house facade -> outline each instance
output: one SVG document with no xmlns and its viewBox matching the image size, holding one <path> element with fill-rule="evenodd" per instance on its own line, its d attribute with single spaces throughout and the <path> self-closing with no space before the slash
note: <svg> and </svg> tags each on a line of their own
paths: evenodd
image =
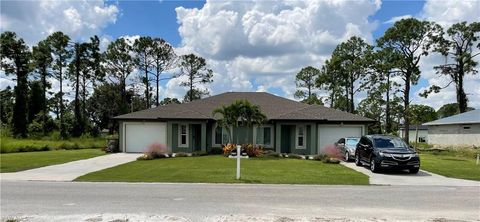
<svg viewBox="0 0 480 222">
<path fill-rule="evenodd" d="M 367 125 L 375 121 L 361 116 L 317 105 L 309 105 L 262 92 L 229 92 L 183 104 L 172 104 L 131 113 L 115 117 L 119 122 L 119 141 L 120 149 L 124 152 L 144 152 L 149 145 L 153 143 L 166 144 L 170 152 L 181 152 L 208 151 L 216 147 L 221 148 L 223 144 L 230 142 L 238 144 L 244 144 L 248 143 L 260 145 L 266 149 L 270 149 L 282 153 L 292 153 L 310 155 L 321 153 L 325 146 L 333 143 L 342 137 L 348 137 L 361 136 L 366 134 Z M 260 126 L 248 127 L 236 127 L 228 130 L 217 125 L 218 116 L 212 116 L 213 110 L 224 105 L 229 105 L 235 101 L 242 99 L 259 106 L 261 110 L 267 117 L 267 122 Z"/>
<path fill-rule="evenodd" d="M 480 109 L 471 111 L 444 118 L 423 124 L 424 125 L 429 127 L 428 132 L 429 143 L 431 144 L 445 146 L 480 146 Z"/>
<path fill-rule="evenodd" d="M 416 142 L 416 137 L 417 129 L 418 131 L 418 140 L 417 142 L 424 143 L 428 143 L 428 126 L 420 125 L 410 125 L 409 128 L 409 142 L 412 143 Z M 405 138 L 404 131 L 405 127 L 404 126 L 400 126 L 398 132 L 398 134 L 401 138 Z"/>
</svg>

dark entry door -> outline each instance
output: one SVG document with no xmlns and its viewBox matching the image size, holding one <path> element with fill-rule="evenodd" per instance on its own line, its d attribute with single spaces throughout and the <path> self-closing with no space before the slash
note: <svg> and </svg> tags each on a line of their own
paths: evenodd
<svg viewBox="0 0 480 222">
<path fill-rule="evenodd" d="M 199 124 L 193 124 L 192 127 L 192 138 L 193 150 L 196 151 L 202 150 L 201 149 L 201 125 Z"/>
<path fill-rule="evenodd" d="M 284 153 L 289 153 L 291 152 L 290 148 L 291 144 L 291 126 L 287 125 L 282 125 L 281 128 L 281 152 Z"/>
</svg>

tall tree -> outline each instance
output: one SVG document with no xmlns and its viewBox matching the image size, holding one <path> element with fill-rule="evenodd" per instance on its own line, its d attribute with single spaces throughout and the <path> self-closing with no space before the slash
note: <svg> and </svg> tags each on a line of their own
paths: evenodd
<svg viewBox="0 0 480 222">
<path fill-rule="evenodd" d="M 201 99 L 210 95 L 208 91 L 207 90 L 203 90 L 197 89 L 194 88 L 194 89 L 187 91 L 184 97 L 183 102 L 189 102 L 195 100 Z"/>
<path fill-rule="evenodd" d="M 33 62 L 33 66 L 37 73 L 39 74 L 42 88 L 42 102 L 43 100 L 42 109 L 42 118 L 41 116 L 42 124 L 42 131 L 45 136 L 46 132 L 46 126 L 48 118 L 47 93 L 51 86 L 47 79 L 52 76 L 49 69 L 51 68 L 52 62 L 51 50 L 49 44 L 46 40 L 41 40 L 37 45 L 33 47 L 33 57 L 32 55 Z"/>
<path fill-rule="evenodd" d="M 63 82 L 65 78 L 65 69 L 68 64 L 71 57 L 71 49 L 69 45 L 70 38 L 66 35 L 61 32 L 56 32 L 47 37 L 47 40 L 51 48 L 53 65 L 52 67 L 53 71 L 53 75 L 59 82 L 59 93 L 58 93 L 60 127 L 60 134 L 62 138 L 67 138 L 67 132 L 65 127 L 64 114 L 64 101 Z"/>
<path fill-rule="evenodd" d="M 10 86 L 7 86 L 6 88 L 0 91 L 0 123 L 2 127 L 6 126 L 11 124 L 12 116 L 13 116 L 14 102 L 15 95 L 13 91 Z"/>
<path fill-rule="evenodd" d="M 322 89 L 329 91 L 329 95 L 327 100 L 330 104 L 328 105 L 332 108 L 335 108 L 343 111 L 347 111 L 347 105 L 345 96 L 342 93 L 342 88 L 340 83 L 341 75 L 339 71 L 333 67 L 333 63 L 329 60 L 326 60 L 324 64 L 321 69 L 320 74 L 316 80 L 316 87 Z"/>
<path fill-rule="evenodd" d="M 133 45 L 133 49 L 136 54 L 138 69 L 143 72 L 144 77 L 141 77 L 141 81 L 145 86 L 145 104 L 146 108 L 150 108 L 151 104 L 150 105 L 151 100 L 150 85 L 150 73 L 154 62 L 153 57 L 154 52 L 153 49 L 153 41 L 151 37 L 141 37 L 136 39 Z"/>
<path fill-rule="evenodd" d="M 35 119 L 37 115 L 41 113 L 43 110 L 43 106 L 45 103 L 45 101 L 43 101 L 44 98 L 42 94 L 42 86 L 41 81 L 31 81 L 29 84 L 30 87 L 28 99 L 28 123 L 32 123 Z"/>
<path fill-rule="evenodd" d="M 354 97 L 357 93 L 367 89 L 369 84 L 366 77 L 369 63 L 367 60 L 372 52 L 373 48 L 361 38 L 354 36 L 337 46 L 332 55 L 331 64 L 332 62 L 332 68 L 336 70 L 341 75 L 340 82 L 343 87 L 348 106 L 347 111 L 351 113 L 355 113 Z"/>
<path fill-rule="evenodd" d="M 480 36 L 480 22 L 475 22 L 468 24 L 464 22 L 453 24 L 447 31 L 446 39 L 443 35 L 437 39 L 437 46 L 434 50 L 445 56 L 445 64 L 434 67 L 437 72 L 437 74 L 447 76 L 449 77 L 450 81 L 446 86 L 438 86 L 434 85 L 419 95 L 426 97 L 432 92 L 438 93 L 442 89 L 448 87 L 451 83 L 455 84 L 457 102 L 460 113 L 467 112 L 468 103 L 468 99 L 464 89 L 464 81 L 465 75 L 470 74 L 474 75 L 479 72 L 475 68 L 478 63 L 474 58 L 480 54 L 480 52 L 473 54 L 474 48 L 480 49 L 480 43 L 478 43 Z"/>
<path fill-rule="evenodd" d="M 68 75 L 74 87 L 74 120 L 72 128 L 72 135 L 77 137 L 83 134 L 85 130 L 86 121 L 83 114 L 81 104 L 80 94 L 80 90 L 82 75 L 87 67 L 86 66 L 88 45 L 87 43 L 83 43 L 75 42 L 73 48 L 73 58 L 69 64 Z"/>
<path fill-rule="evenodd" d="M 382 96 L 381 91 L 373 91 L 369 93 L 368 92 L 368 96 L 358 104 L 357 112 L 361 115 L 373 119 L 376 121 L 374 124 L 369 125 L 368 133 L 380 134 L 383 133 L 382 126 L 382 120 L 384 117 L 384 106 L 386 102 Z"/>
<path fill-rule="evenodd" d="M 128 112 L 129 108 L 127 98 L 127 91 L 126 86 L 128 78 L 135 68 L 137 63 L 132 55 L 132 46 L 128 44 L 124 38 L 119 38 L 110 44 L 107 49 L 104 55 L 105 61 L 105 68 L 108 75 L 108 79 L 112 82 L 119 84 L 120 96 L 119 106 L 118 109 L 120 110 L 119 114 L 124 114 Z"/>
<path fill-rule="evenodd" d="M 418 126 L 424 123 L 432 121 L 437 119 L 437 114 L 434 108 L 424 105 L 413 104 L 410 108 L 410 118 L 412 122 L 412 123 L 416 125 L 416 129 L 415 142 L 418 143 Z"/>
<path fill-rule="evenodd" d="M 26 106 L 27 100 L 28 84 L 27 80 L 29 71 L 29 65 L 31 54 L 28 47 L 22 39 L 17 37 L 14 32 L 3 32 L 0 37 L 0 49 L 1 67 L 6 75 L 13 75 L 16 77 L 15 98 L 15 103 L 13 111 L 12 127 L 12 132 L 14 136 L 23 137 L 27 137 L 27 111 L 26 113 L 27 105 Z"/>
<path fill-rule="evenodd" d="M 160 105 L 159 99 L 160 99 L 159 91 L 159 87 L 160 81 L 164 79 L 169 79 L 167 78 L 160 78 L 162 73 L 167 70 L 171 69 L 174 65 L 176 60 L 176 56 L 173 47 L 168 43 L 164 40 L 160 38 L 154 38 L 153 41 L 153 66 L 155 71 L 154 75 L 156 87 L 156 106 Z"/>
<path fill-rule="evenodd" d="M 320 70 L 311 66 L 309 66 L 301 69 L 301 70 L 296 76 L 296 84 L 297 90 L 295 93 L 295 97 L 301 99 L 303 99 L 305 103 L 311 104 L 315 103 L 315 99 L 313 97 L 317 98 L 317 95 L 313 92 L 312 92 L 314 89 L 316 84 L 316 80 L 320 74 Z"/>
<path fill-rule="evenodd" d="M 81 77 L 82 77 L 81 84 L 81 107 L 83 119 L 88 117 L 87 108 L 87 98 L 89 90 L 88 89 L 91 85 L 91 88 L 95 89 L 97 85 L 97 82 L 103 82 L 105 79 L 105 73 L 102 64 L 104 60 L 103 55 L 100 51 L 100 41 L 97 35 L 90 38 L 90 42 L 84 44 L 87 49 L 85 58 L 83 63 Z"/>
<path fill-rule="evenodd" d="M 384 34 L 377 42 L 380 47 L 385 48 L 391 48 L 392 50 L 400 55 L 398 62 L 398 74 L 402 79 L 404 87 L 401 91 L 403 95 L 404 111 L 405 141 L 409 141 L 409 132 L 410 118 L 409 114 L 410 96 L 410 89 L 412 84 L 416 85 L 420 76 L 419 62 L 422 57 L 427 55 L 432 45 L 438 37 L 442 34 L 442 30 L 440 26 L 434 23 L 425 21 L 420 21 L 414 18 L 412 18 L 399 20 L 390 28 Z"/>
<path fill-rule="evenodd" d="M 385 48 L 379 50 L 372 54 L 372 70 L 376 74 L 370 75 L 372 88 L 371 86 L 368 93 L 377 93 L 384 94 L 385 99 L 384 100 L 385 109 L 384 113 L 385 117 L 385 123 L 384 132 L 389 133 L 393 133 L 394 131 L 392 127 L 391 108 L 391 101 L 398 91 L 399 84 L 393 81 L 392 82 L 392 77 L 396 75 L 397 71 L 396 69 L 398 60 L 400 55 L 394 51 L 390 48 Z"/>
<path fill-rule="evenodd" d="M 460 113 L 459 107 L 457 103 L 450 103 L 444 105 L 437 110 L 437 114 L 438 118 L 443 118 L 455 115 Z M 472 107 L 467 107 L 466 112 L 470 111 L 475 109 Z"/>
<path fill-rule="evenodd" d="M 188 95 L 189 101 L 194 101 L 194 93 L 196 89 L 195 85 L 200 84 L 208 83 L 212 82 L 213 73 L 211 69 L 208 69 L 205 59 L 197 56 L 193 54 L 189 54 L 187 55 L 182 55 L 180 58 L 180 62 L 179 64 L 181 72 L 180 75 L 183 75 L 187 77 L 186 81 L 181 82 L 181 86 L 185 86 L 189 88 L 188 93 L 189 91 Z M 199 92 L 199 90 L 196 91 Z"/>
</svg>

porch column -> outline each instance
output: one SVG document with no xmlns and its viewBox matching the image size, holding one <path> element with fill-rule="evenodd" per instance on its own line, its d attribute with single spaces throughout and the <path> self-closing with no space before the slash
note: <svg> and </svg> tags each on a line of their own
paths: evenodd
<svg viewBox="0 0 480 222">
<path fill-rule="evenodd" d="M 281 153 L 281 125 L 280 123 L 276 123 L 275 126 L 275 150 L 277 153 Z"/>
<path fill-rule="evenodd" d="M 202 151 L 206 151 L 207 141 L 207 137 L 206 130 L 207 132 L 206 122 L 202 122 L 204 123 L 201 123 L 201 149 Z"/>
<path fill-rule="evenodd" d="M 310 144 L 311 144 L 310 153 L 312 155 L 318 154 L 317 141 L 317 125 L 315 124 L 311 124 L 310 127 L 311 127 Z"/>
<path fill-rule="evenodd" d="M 166 139 L 167 139 L 166 143 L 167 149 L 170 153 L 171 152 L 173 151 L 172 146 L 172 136 L 173 126 L 172 122 L 168 121 L 167 124 L 167 135 Z"/>
</svg>

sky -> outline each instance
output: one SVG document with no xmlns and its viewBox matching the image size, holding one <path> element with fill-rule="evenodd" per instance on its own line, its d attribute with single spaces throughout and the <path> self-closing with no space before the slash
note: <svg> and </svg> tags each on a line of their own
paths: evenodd
<svg viewBox="0 0 480 222">
<path fill-rule="evenodd" d="M 437 22 L 445 28 L 456 22 L 465 21 L 469 22 L 480 21 L 480 1 L 462 1 L 432 0 L 423 1 L 337 0 L 304 1 L 179 1 L 157 0 L 153 1 L 105 1 L 101 0 L 79 1 L 23 1 L 0 0 L 0 31 L 14 31 L 31 46 L 55 31 L 61 31 L 69 35 L 76 41 L 83 41 L 94 35 L 101 37 L 103 48 L 112 40 L 120 37 L 133 38 L 146 35 L 163 38 L 174 46 L 177 54 L 194 53 L 207 59 L 207 64 L 214 72 L 213 83 L 201 86 L 213 95 L 229 91 L 264 91 L 292 99 L 295 91 L 295 75 L 302 67 L 309 66 L 320 68 L 330 56 L 336 45 L 355 35 L 361 37 L 372 45 L 395 21 L 409 17 Z M 433 66 L 441 64 L 446 60 L 434 53 L 421 60 L 422 77 L 417 85 L 412 88 L 411 95 L 413 103 L 429 105 L 437 109 L 443 104 L 455 102 L 455 90 L 453 85 L 425 99 L 417 95 L 432 84 L 444 85 L 449 81 L 435 74 Z M 468 95 L 469 105 L 480 109 L 480 75 L 469 75 L 466 80 L 465 88 Z M 179 86 L 182 78 L 162 81 L 160 91 L 163 97 L 172 97 L 183 98 L 187 89 Z M 14 84 L 11 78 L 1 74 L 0 85 L 1 89 Z M 368 95 L 361 93 L 356 98 L 357 103 Z M 53 92 L 59 87 L 54 80 Z M 326 95 L 325 91 L 318 91 L 319 96 Z"/>
</svg>

